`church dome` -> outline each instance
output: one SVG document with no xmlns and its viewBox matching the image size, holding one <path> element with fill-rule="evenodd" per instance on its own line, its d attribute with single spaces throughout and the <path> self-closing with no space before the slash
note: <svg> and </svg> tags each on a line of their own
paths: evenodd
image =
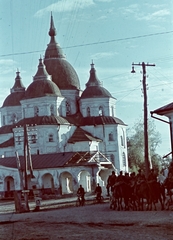
<svg viewBox="0 0 173 240">
<path fill-rule="evenodd" d="M 20 100 L 22 100 L 24 98 L 25 94 L 25 88 L 21 80 L 20 73 L 21 72 L 17 71 L 16 74 L 15 82 L 13 88 L 12 86 L 10 95 L 7 96 L 3 103 L 2 107 L 15 106 L 20 106 L 21 104 L 20 105 Z"/>
<path fill-rule="evenodd" d="M 67 90 L 80 89 L 80 84 L 78 76 L 76 72 L 70 63 L 66 60 L 62 50 L 58 43 L 56 42 L 55 38 L 56 34 L 56 30 L 54 26 L 53 18 L 51 15 L 51 22 L 50 27 L 49 34 L 51 38 L 46 50 L 45 53 L 44 63 L 46 67 L 47 72 L 52 76 L 52 81 L 60 88 L 58 89 Z"/>
<path fill-rule="evenodd" d="M 113 98 L 112 96 L 109 92 L 109 91 L 104 88 L 101 83 L 98 79 L 96 75 L 96 71 L 94 67 L 94 65 L 93 63 L 91 64 L 90 77 L 87 83 L 86 84 L 86 88 L 83 92 L 81 96 L 81 99 L 88 98 L 100 98 L 109 97 Z"/>
<path fill-rule="evenodd" d="M 38 70 L 36 74 L 33 79 L 33 81 L 28 87 L 26 91 L 26 99 L 35 98 L 47 96 L 51 96 L 55 95 L 58 96 L 62 96 L 60 91 L 56 84 L 55 83 L 51 81 L 51 76 L 49 75 L 48 74 L 42 61 L 42 59 L 39 60 Z"/>
</svg>

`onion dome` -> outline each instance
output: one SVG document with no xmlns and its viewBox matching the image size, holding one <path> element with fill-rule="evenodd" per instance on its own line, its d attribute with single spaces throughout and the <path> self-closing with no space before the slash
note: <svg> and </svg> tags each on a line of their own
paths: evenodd
<svg viewBox="0 0 173 240">
<path fill-rule="evenodd" d="M 86 84 L 86 88 L 83 92 L 81 96 L 81 99 L 88 98 L 100 98 L 109 97 L 113 98 L 111 94 L 110 94 L 108 90 L 107 90 L 103 87 L 102 86 L 101 82 L 99 81 L 96 75 L 96 71 L 94 67 L 94 66 L 93 62 L 91 65 L 90 76 L 88 82 Z"/>
<path fill-rule="evenodd" d="M 6 99 L 5 99 L 3 104 L 2 107 L 13 106 L 20 106 L 21 104 L 20 105 L 20 100 L 22 100 L 24 98 L 25 94 L 25 88 L 21 80 L 20 73 L 21 72 L 17 71 L 16 74 L 15 82 L 13 87 L 11 88 L 10 93 L 11 91 L 10 95 L 8 95 Z"/>
<path fill-rule="evenodd" d="M 29 85 L 26 91 L 26 97 L 27 99 L 31 98 L 35 98 L 47 96 L 53 96 L 53 95 L 57 96 L 61 96 L 61 93 L 59 89 L 55 83 L 51 81 L 51 77 L 47 72 L 41 58 L 39 60 L 38 70 L 36 74 L 33 78 L 33 82 Z"/>
<path fill-rule="evenodd" d="M 51 14 L 51 21 L 50 26 L 49 35 L 51 38 L 46 50 L 45 53 L 44 63 L 46 67 L 47 72 L 52 76 L 52 80 L 59 88 L 60 89 L 65 90 L 80 89 L 80 86 L 79 79 L 76 72 L 72 66 L 66 59 L 61 48 L 55 39 L 56 34 L 56 30 L 54 26 L 53 17 Z"/>
</svg>

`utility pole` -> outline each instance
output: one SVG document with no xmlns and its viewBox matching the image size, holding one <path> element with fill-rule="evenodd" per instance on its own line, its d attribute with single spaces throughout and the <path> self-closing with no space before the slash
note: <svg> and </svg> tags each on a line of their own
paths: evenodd
<svg viewBox="0 0 173 240">
<path fill-rule="evenodd" d="M 27 128 L 25 121 L 25 118 L 24 121 L 24 160 L 25 164 L 24 171 L 24 183 L 25 181 L 24 189 L 23 193 L 24 192 L 25 205 L 26 211 L 30 211 L 29 205 L 28 202 L 28 181 L 27 177 L 28 163 L 27 154 L 28 150 L 27 152 L 28 143 Z"/>
<path fill-rule="evenodd" d="M 146 66 L 155 66 L 155 64 L 151 64 L 142 62 L 143 63 L 132 63 L 132 69 L 131 73 L 135 73 L 134 66 L 142 66 L 143 78 L 142 82 L 143 86 L 144 104 L 144 157 L 146 169 L 146 177 L 148 177 L 149 172 L 151 165 L 151 163 L 149 159 L 149 155 L 148 138 L 148 117 L 147 100 L 147 96 L 146 79 Z"/>
</svg>

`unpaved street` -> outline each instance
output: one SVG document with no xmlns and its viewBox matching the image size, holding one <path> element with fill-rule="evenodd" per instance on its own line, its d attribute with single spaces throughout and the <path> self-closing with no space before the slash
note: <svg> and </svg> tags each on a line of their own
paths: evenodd
<svg viewBox="0 0 173 240">
<path fill-rule="evenodd" d="M 173 240 L 173 211 L 120 211 L 114 211 L 109 208 L 109 203 L 102 203 L 104 204 L 89 205 L 82 207 L 71 207 L 60 209 L 46 211 L 23 213 L 24 214 L 9 213 L 0 215 L 1 224 L 0 225 L 0 239 L 5 240 L 32 240 L 45 240 L 68 239 L 74 240 L 81 239 L 104 239 L 116 239 L 141 240 L 145 239 L 154 240 Z"/>
</svg>

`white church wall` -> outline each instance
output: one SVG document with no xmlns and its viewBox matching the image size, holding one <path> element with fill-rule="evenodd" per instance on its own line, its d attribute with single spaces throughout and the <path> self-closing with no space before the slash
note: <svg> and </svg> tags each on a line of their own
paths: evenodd
<svg viewBox="0 0 173 240">
<path fill-rule="evenodd" d="M 5 107 L 1 108 L 0 113 L 1 111 L 1 126 L 7 125 L 11 125 L 22 119 L 22 111 L 21 106 L 11 106 L 9 107 Z"/>
<path fill-rule="evenodd" d="M 25 109 L 25 118 L 28 118 L 36 116 L 36 115 L 41 116 L 52 116 L 51 109 L 53 105 L 54 112 L 53 116 L 54 114 L 55 116 L 59 115 L 59 109 L 57 112 L 57 109 L 61 108 L 61 102 L 62 104 L 64 98 L 63 97 L 49 96 L 45 96 L 47 97 L 35 98 L 23 100 L 21 101 L 22 105 L 22 108 Z M 38 108 L 37 111 L 37 113 L 35 109 Z"/>
<path fill-rule="evenodd" d="M 69 110 L 70 112 L 68 113 L 72 115 L 75 114 L 77 111 L 77 101 L 79 98 L 79 94 L 80 94 L 79 90 L 61 90 L 61 94 L 65 97 L 65 103 L 68 102 Z M 66 116 L 67 114 L 67 112 L 65 108 L 65 112 L 63 112 L 62 116 Z"/>
<path fill-rule="evenodd" d="M 67 124 L 69 125 L 61 125 L 58 132 L 59 136 L 59 151 L 62 152 L 67 152 L 68 150 L 68 140 L 72 135 L 74 132 L 76 128 L 76 126 L 71 125 Z"/>
<path fill-rule="evenodd" d="M 83 141 L 81 142 L 77 142 L 73 144 L 72 143 L 68 144 L 67 149 L 66 147 L 67 153 L 70 149 L 73 152 L 88 151 L 97 151 L 99 150 L 99 146 L 98 142 L 93 141 L 91 142 L 87 141 Z"/>
<path fill-rule="evenodd" d="M 6 185 L 6 180 L 9 176 L 10 177 L 14 179 L 14 183 L 13 190 L 20 190 L 20 182 L 19 173 L 17 169 L 4 167 L 5 166 L 0 166 L 0 192 L 4 192 L 5 191 L 7 186 Z"/>
<path fill-rule="evenodd" d="M 92 98 L 90 99 L 81 99 L 80 102 L 80 110 L 83 116 L 83 117 L 87 117 L 89 113 L 88 112 L 88 107 L 90 110 L 90 116 L 100 116 L 98 115 L 111 116 L 116 115 L 115 106 L 115 99 L 111 98 Z M 100 108 L 101 106 L 102 110 L 101 112 Z"/>
</svg>

